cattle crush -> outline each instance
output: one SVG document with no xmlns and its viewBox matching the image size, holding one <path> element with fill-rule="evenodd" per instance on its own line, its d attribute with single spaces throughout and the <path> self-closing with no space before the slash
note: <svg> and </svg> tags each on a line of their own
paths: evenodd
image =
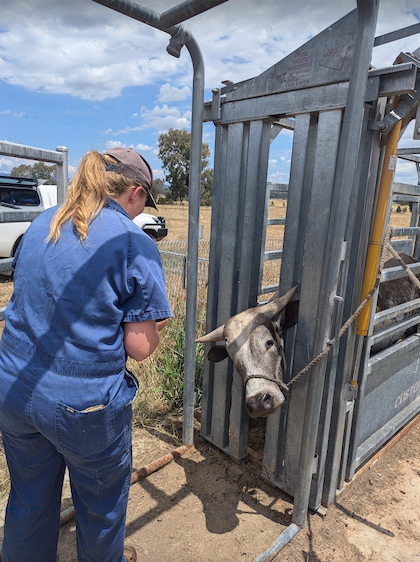
<svg viewBox="0 0 420 562">
<path fill-rule="evenodd" d="M 195 66 L 193 106 L 187 299 L 185 444 L 192 444 L 195 319 L 196 274 L 202 121 L 214 122 L 216 134 L 211 241 L 208 285 L 207 332 L 224 323 L 229 317 L 252 306 L 279 289 L 281 295 L 297 284 L 299 288 L 299 320 L 286 336 L 287 382 L 321 352 L 362 300 L 365 279 L 376 275 L 376 263 L 368 258 L 375 224 L 381 242 L 393 200 L 411 204 L 411 226 L 395 232 L 405 239 L 392 242 L 398 250 L 413 256 L 417 263 L 409 267 L 416 273 L 420 273 L 420 186 L 393 183 L 396 157 L 415 162 L 420 181 L 420 148 L 396 148 L 400 135 L 414 122 L 414 139 L 420 139 L 420 51 L 398 53 L 385 68 L 370 68 L 373 48 L 420 32 L 420 24 L 375 38 L 379 0 L 356 0 L 357 8 L 257 77 L 213 91 L 213 100 L 203 105 L 200 99 L 204 90 L 202 62 L 198 47 L 177 23 L 191 17 L 190 11 L 202 12 L 227 0 L 191 0 L 178 6 L 178 18 L 170 10 L 162 17 L 130 0 L 92 0 L 172 35 L 169 52 L 178 56 L 184 42 L 189 49 Z M 420 413 L 420 340 L 417 332 L 395 343 L 395 337 L 420 324 L 420 298 L 375 314 L 376 295 L 365 320 L 353 325 L 330 354 L 293 385 L 282 408 L 266 420 L 261 473 L 266 480 L 294 498 L 293 525 L 304 527 L 307 510 L 330 506 L 341 489 L 379 449 Z M 248 454 L 250 420 L 244 408 L 244 385 L 230 363 L 205 363 L 201 433 L 207 440 L 238 461 Z M 271 141 L 285 130 L 292 132 L 293 139 L 286 219 L 268 219 L 267 173 Z M 57 163 L 64 172 L 59 183 L 66 189 L 67 151 L 43 153 L 2 142 L 0 153 Z M 284 223 L 284 245 L 275 252 L 265 252 L 266 227 Z M 278 259 L 278 285 L 263 287 L 264 262 Z M 394 268 L 382 272 L 383 282 L 403 276 L 402 269 Z M 378 353 L 371 354 L 371 347 L 386 342 Z"/>
<path fill-rule="evenodd" d="M 265 250 L 266 225 L 275 224 L 276 219 L 268 219 L 268 196 L 266 185 L 270 143 L 282 130 L 294 131 L 283 247 L 278 251 L 280 295 L 299 284 L 299 324 L 285 336 L 289 369 L 286 382 L 319 354 L 361 302 L 365 267 L 376 210 L 389 218 L 392 200 L 412 203 L 411 227 L 397 230 L 395 234 L 406 239 L 394 241 L 395 247 L 419 259 L 419 185 L 393 184 L 396 157 L 413 161 L 419 171 L 419 148 L 392 149 L 392 137 L 398 138 L 416 118 L 414 139 L 419 139 L 420 50 L 411 54 L 397 52 L 387 68 L 369 68 L 373 47 L 408 35 L 407 29 L 375 38 L 378 2 L 357 2 L 357 8 L 257 77 L 213 91 L 213 100 L 205 105 L 205 120 L 214 122 L 216 130 L 215 162 L 207 312 L 207 332 L 223 324 L 229 317 L 256 304 L 262 295 L 274 292 L 278 287 L 262 287 L 264 261 L 272 258 Z M 375 299 L 365 327 L 353 325 L 330 355 L 294 384 L 281 410 L 266 419 L 262 472 L 263 478 L 295 498 L 293 522 L 303 527 L 308 506 L 313 509 L 331 505 L 339 491 L 373 455 L 420 411 L 420 342 L 417 332 L 371 356 L 371 346 L 420 323 L 420 299 L 375 315 Z M 206 362 L 202 424 L 202 436 L 238 461 L 248 454 L 249 419 L 244 407 L 244 385 L 231 364 Z M 405 274 L 399 267 L 382 272 L 383 281 Z M 380 237 L 384 235 L 387 220 L 381 220 Z M 386 192 L 385 209 L 380 210 L 382 194 Z M 375 277 L 377 265 L 367 262 Z M 409 266 L 420 272 L 420 264 Z"/>
</svg>

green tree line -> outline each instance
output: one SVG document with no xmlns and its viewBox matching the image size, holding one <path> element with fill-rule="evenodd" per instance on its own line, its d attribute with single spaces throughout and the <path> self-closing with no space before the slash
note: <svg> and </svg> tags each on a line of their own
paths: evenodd
<svg viewBox="0 0 420 562">
<path fill-rule="evenodd" d="M 162 133 L 158 139 L 159 155 L 165 175 L 165 180 L 168 185 L 168 189 L 164 189 L 164 181 L 159 178 L 153 181 L 153 189 L 154 195 L 165 198 L 167 202 L 188 200 L 191 133 L 184 129 L 171 129 L 166 133 Z M 22 164 L 12 169 L 10 175 L 20 177 L 27 177 L 46 180 L 48 184 L 56 184 L 56 166 L 40 162 L 31 165 Z M 208 167 L 209 163 L 210 151 L 207 143 L 202 143 L 201 176 L 201 192 L 200 197 L 202 205 L 211 205 L 213 182 L 213 169 Z"/>
</svg>

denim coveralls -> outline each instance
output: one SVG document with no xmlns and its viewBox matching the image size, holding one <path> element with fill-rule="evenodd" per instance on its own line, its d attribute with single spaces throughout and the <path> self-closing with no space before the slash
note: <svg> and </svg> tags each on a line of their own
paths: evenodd
<svg viewBox="0 0 420 562">
<path fill-rule="evenodd" d="M 51 220 L 56 208 L 47 210 L 35 220 L 25 235 L 15 260 L 14 292 L 6 311 L 6 324 L 0 344 L 0 427 L 11 477 L 11 490 L 7 507 L 2 555 L 4 562 L 52 562 L 56 560 L 61 495 L 64 470 L 68 466 L 77 524 L 78 560 L 85 562 L 119 562 L 123 560 L 126 509 L 132 469 L 131 450 L 131 404 L 137 392 L 138 382 L 125 368 L 126 356 L 123 343 L 123 323 L 162 319 L 172 316 L 165 289 L 165 281 L 158 250 L 154 242 L 134 224 L 122 207 L 111 199 L 90 225 L 87 239 L 80 243 L 72 223 L 64 223 L 59 241 L 46 243 Z"/>
</svg>

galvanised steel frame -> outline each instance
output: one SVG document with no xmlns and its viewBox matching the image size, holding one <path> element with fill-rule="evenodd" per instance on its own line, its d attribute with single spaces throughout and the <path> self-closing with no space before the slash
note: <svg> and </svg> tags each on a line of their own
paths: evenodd
<svg viewBox="0 0 420 562">
<path fill-rule="evenodd" d="M 362 2 L 356 9 L 256 78 L 213 91 L 213 102 L 206 104 L 204 118 L 216 125 L 215 165 L 209 274 L 207 330 L 211 330 L 225 322 L 231 315 L 256 304 L 261 284 L 267 210 L 266 180 L 270 141 L 281 125 L 294 129 L 294 134 L 285 231 L 279 287 L 281 294 L 297 283 L 300 287 L 299 325 L 287 338 L 289 379 L 321 351 L 359 304 L 367 247 L 387 136 L 393 124 L 387 99 L 400 95 L 400 104 L 396 110 L 405 127 L 413 118 L 418 105 L 419 59 L 415 56 L 404 56 L 400 64 L 381 69 L 369 69 L 373 46 L 409 33 L 406 29 L 374 39 L 378 2 Z M 383 437 L 370 447 L 364 443 L 370 420 L 362 423 L 365 432 L 360 432 L 360 419 L 372 410 L 364 380 L 374 368 L 374 359 L 369 360 L 370 336 L 363 339 L 364 347 L 361 352 L 353 327 L 328 357 L 294 385 L 282 410 L 267 419 L 262 475 L 270 482 L 294 497 L 293 523 L 304 526 L 308 505 L 314 509 L 331 503 L 344 478 L 350 478 L 359 465 L 385 441 Z M 237 460 L 246 457 L 248 440 L 248 418 L 243 406 L 243 386 L 231 363 L 206 363 L 203 397 L 202 435 Z M 395 350 L 386 375 L 402 393 L 397 383 L 405 366 L 411 371 L 410 385 L 419 376 L 414 366 L 420 353 L 420 346 L 410 340 L 403 352 Z M 370 425 L 370 430 L 375 433 L 377 425 L 389 423 L 398 429 L 393 410 Z M 356 368 L 359 372 L 359 394 L 357 398 L 350 382 Z M 420 409 L 414 400 L 402 423 Z M 366 450 L 362 457 L 360 451 L 362 445 Z"/>
</svg>

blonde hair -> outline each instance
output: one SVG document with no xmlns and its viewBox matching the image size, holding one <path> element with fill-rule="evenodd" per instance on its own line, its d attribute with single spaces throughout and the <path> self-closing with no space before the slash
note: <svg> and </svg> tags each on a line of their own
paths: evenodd
<svg viewBox="0 0 420 562">
<path fill-rule="evenodd" d="M 89 151 L 83 157 L 74 177 L 70 183 L 64 203 L 55 213 L 50 226 L 50 230 L 47 241 L 59 242 L 62 226 L 71 219 L 82 242 L 87 237 L 89 225 L 100 212 L 109 198 L 116 198 L 128 189 L 136 187 L 139 183 L 113 171 L 106 171 L 106 163 L 116 164 L 116 160 L 110 155 L 103 155 L 96 151 Z"/>
</svg>

